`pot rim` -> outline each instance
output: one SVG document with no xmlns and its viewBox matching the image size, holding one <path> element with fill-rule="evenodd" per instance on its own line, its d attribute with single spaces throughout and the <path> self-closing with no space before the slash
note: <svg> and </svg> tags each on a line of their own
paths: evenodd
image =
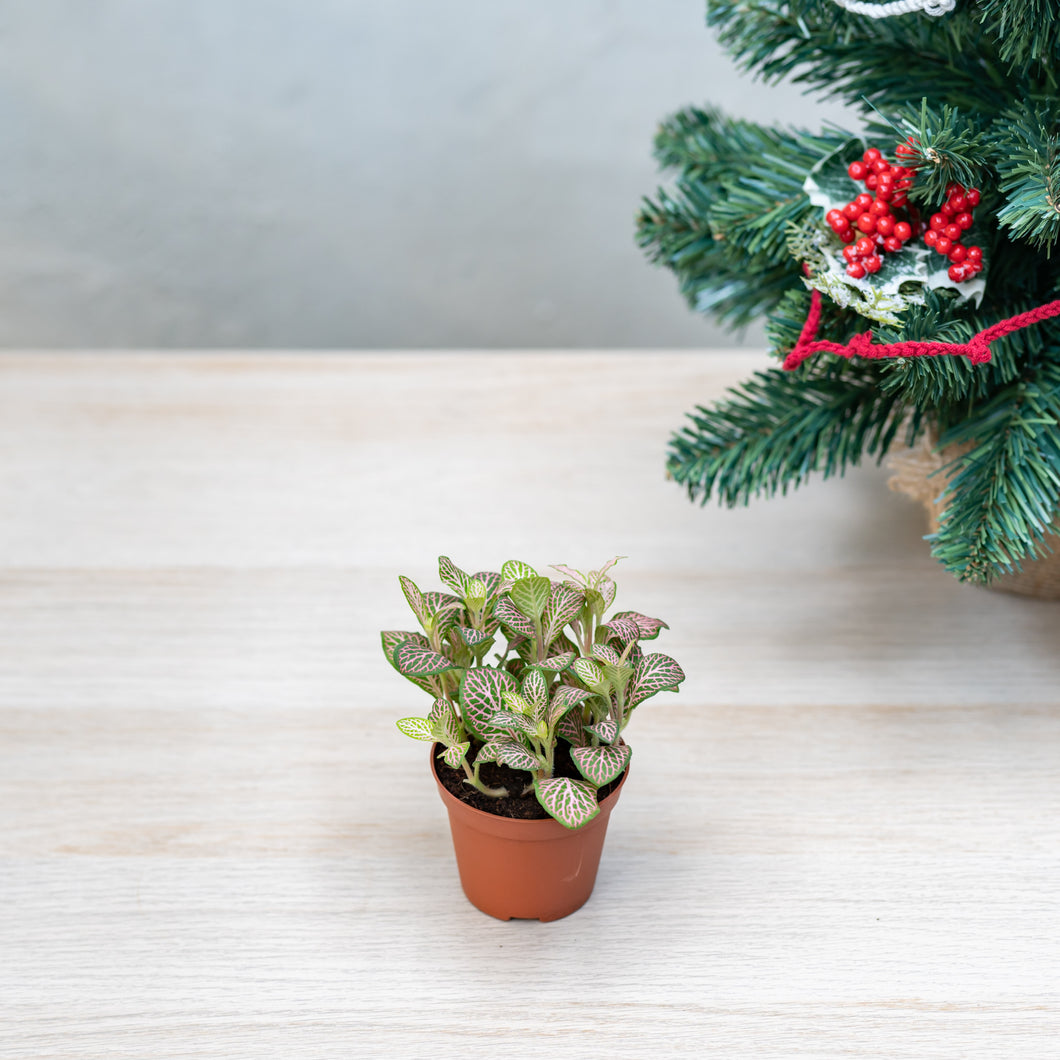
<svg viewBox="0 0 1060 1060">
<path fill-rule="evenodd" d="M 441 782 L 437 772 L 438 758 L 435 751 L 442 746 L 436 742 L 431 745 L 429 752 L 431 774 L 447 807 L 457 808 L 473 821 L 488 822 L 501 822 L 531 831 L 536 830 L 541 831 L 559 828 L 563 835 L 573 835 L 593 825 L 602 818 L 606 819 L 618 798 L 628 778 L 630 767 L 628 763 L 617 786 L 602 800 L 598 803 L 600 810 L 596 816 L 576 829 L 569 829 L 550 816 L 542 819 L 532 819 L 514 818 L 498 814 L 492 814 L 474 807 L 453 795 Z"/>
</svg>

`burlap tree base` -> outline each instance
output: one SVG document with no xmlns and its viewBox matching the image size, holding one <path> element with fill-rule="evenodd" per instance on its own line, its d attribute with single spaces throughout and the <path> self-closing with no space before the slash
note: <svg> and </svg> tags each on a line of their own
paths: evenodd
<svg viewBox="0 0 1060 1060">
<path fill-rule="evenodd" d="M 958 457 L 962 451 L 961 447 L 953 446 L 939 452 L 935 452 L 936 438 L 929 431 L 914 448 L 897 450 L 888 455 L 887 465 L 893 476 L 887 481 L 890 488 L 922 503 L 927 513 L 930 532 L 938 531 L 940 516 L 946 504 L 938 500 L 946 485 L 947 477 L 937 471 Z M 988 588 L 1050 600 L 1060 599 L 1060 537 L 1047 541 L 1055 550 L 1041 559 L 1023 561 L 1023 571 L 1001 576 L 989 584 Z"/>
</svg>

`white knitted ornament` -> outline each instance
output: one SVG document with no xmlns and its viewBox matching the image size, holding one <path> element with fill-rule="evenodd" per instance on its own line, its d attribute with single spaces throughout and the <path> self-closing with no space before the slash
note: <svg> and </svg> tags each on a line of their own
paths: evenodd
<svg viewBox="0 0 1060 1060">
<path fill-rule="evenodd" d="M 852 13 L 878 19 L 919 12 L 935 17 L 948 13 L 956 7 L 956 0 L 890 0 L 880 3 L 863 0 L 832 0 L 839 6 Z"/>
</svg>

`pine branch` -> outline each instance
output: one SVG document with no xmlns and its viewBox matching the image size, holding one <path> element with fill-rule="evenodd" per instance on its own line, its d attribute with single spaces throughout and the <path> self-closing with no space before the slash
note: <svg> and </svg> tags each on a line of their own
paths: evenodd
<svg viewBox="0 0 1060 1060">
<path fill-rule="evenodd" d="M 801 485 L 811 474 L 834 475 L 859 462 L 864 452 L 882 457 L 891 443 L 901 421 L 902 405 L 896 397 L 880 393 L 872 374 L 839 365 L 813 377 L 805 371 L 791 373 L 778 369 L 759 372 L 710 409 L 700 407 L 688 416 L 693 424 L 672 436 L 667 467 L 671 477 L 686 487 L 689 497 L 704 503 L 713 496 L 730 508 L 760 495 L 770 496 Z"/>
<path fill-rule="evenodd" d="M 1046 107 L 1017 107 L 993 124 L 997 143 L 997 166 L 1005 201 L 998 213 L 998 222 L 1016 238 L 1025 240 L 1033 246 L 1050 250 L 1060 235 L 1060 138 L 1057 119 Z"/>
<path fill-rule="evenodd" d="M 1000 42 L 1000 59 L 1014 66 L 1023 66 L 1043 60 L 1055 61 L 1060 59 L 1060 27 L 1054 0 L 979 0 L 980 16 L 984 30 Z M 1049 72 L 1048 63 L 1043 65 L 1043 73 Z"/>
<path fill-rule="evenodd" d="M 745 69 L 757 71 L 771 83 L 786 78 L 822 91 L 826 98 L 839 96 L 856 103 L 864 99 L 886 109 L 922 98 L 997 115 L 1009 102 L 1012 85 L 993 38 L 984 33 L 972 4 L 964 2 L 940 26 L 939 20 L 920 16 L 876 20 L 843 12 L 830 0 L 708 0 L 708 24 L 720 29 L 720 40 Z M 1052 88 L 1028 83 L 1021 93 L 1026 97 L 1048 95 Z"/>
<path fill-rule="evenodd" d="M 1027 372 L 1026 378 L 1009 386 L 942 436 L 939 444 L 971 446 L 957 462 L 957 472 L 946 491 L 948 505 L 941 515 L 939 532 L 933 537 L 932 552 L 959 580 L 985 582 L 1019 567 L 1022 560 L 1036 558 L 1051 551 L 1043 539 L 1056 531 L 1053 522 L 1060 505 L 1060 364 L 1046 360 Z"/>
</svg>

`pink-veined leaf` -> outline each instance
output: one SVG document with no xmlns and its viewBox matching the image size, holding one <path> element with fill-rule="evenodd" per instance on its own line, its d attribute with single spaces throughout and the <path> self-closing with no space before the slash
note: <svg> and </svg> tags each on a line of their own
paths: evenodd
<svg viewBox="0 0 1060 1060">
<path fill-rule="evenodd" d="M 618 653 L 607 644 L 598 643 L 593 645 L 592 652 L 593 657 L 601 662 L 610 664 L 614 666 L 620 665 L 620 658 Z"/>
<path fill-rule="evenodd" d="M 554 655 L 544 660 L 540 665 L 542 669 L 556 673 L 561 673 L 570 668 L 577 656 L 574 651 L 567 651 L 559 655 Z"/>
<path fill-rule="evenodd" d="M 449 745 L 461 742 L 460 724 L 455 711 L 449 701 L 443 698 L 437 698 L 427 719 L 432 732 L 439 741 Z"/>
<path fill-rule="evenodd" d="M 644 655 L 636 664 L 625 708 L 629 711 L 648 698 L 663 690 L 675 690 L 685 678 L 683 670 L 671 657 L 658 653 Z"/>
<path fill-rule="evenodd" d="M 462 618 L 463 602 L 450 594 L 435 591 L 431 591 L 423 594 L 422 598 L 424 607 L 435 627 L 443 631 L 448 630 Z"/>
<path fill-rule="evenodd" d="M 662 629 L 669 629 L 668 624 L 661 620 L 631 611 L 623 611 L 613 616 L 608 625 L 617 620 L 633 622 L 638 628 L 639 632 L 638 639 L 645 640 L 651 640 L 657 637 Z"/>
<path fill-rule="evenodd" d="M 494 741 L 496 748 L 496 761 L 511 768 L 532 772 L 542 768 L 542 763 L 536 755 L 522 744 L 514 740 L 500 740 Z"/>
<path fill-rule="evenodd" d="M 448 746 L 441 756 L 446 763 L 453 769 L 458 769 L 463 761 L 470 746 L 468 741 Z"/>
<path fill-rule="evenodd" d="M 429 621 L 429 614 L 423 602 L 423 595 L 413 580 L 401 574 L 399 581 L 403 593 L 410 607 L 423 627 L 426 629 Z"/>
<path fill-rule="evenodd" d="M 418 632 L 392 631 L 382 631 L 381 636 L 382 647 L 389 663 L 396 670 L 398 669 L 393 658 L 395 649 L 403 642 L 410 641 L 425 647 L 429 647 L 429 643 L 426 637 Z M 416 686 L 434 696 L 437 692 L 433 679 L 429 677 L 419 677 L 407 675 L 403 675 Z"/>
<path fill-rule="evenodd" d="M 461 626 L 456 628 L 460 636 L 466 644 L 473 647 L 493 639 L 486 632 L 469 627 Z"/>
<path fill-rule="evenodd" d="M 503 707 L 503 693 L 505 689 L 513 692 L 517 691 L 516 679 L 506 672 L 486 667 L 475 667 L 466 671 L 460 689 L 461 712 L 466 726 L 476 735 L 484 739 L 489 731 L 490 718 Z"/>
<path fill-rule="evenodd" d="M 569 566 L 561 564 L 551 564 L 551 569 L 555 570 L 565 575 L 580 587 L 586 585 L 586 576 L 580 571 Z"/>
<path fill-rule="evenodd" d="M 454 663 L 443 655 L 413 641 L 405 641 L 398 646 L 393 655 L 393 663 L 400 673 L 409 677 L 422 677 L 431 676 L 457 669 Z"/>
<path fill-rule="evenodd" d="M 396 725 L 403 734 L 414 739 L 433 742 L 435 738 L 427 719 L 416 717 L 408 717 L 397 720 Z"/>
<path fill-rule="evenodd" d="M 572 672 L 585 684 L 590 688 L 598 692 L 606 690 L 606 683 L 600 666 L 590 659 L 580 658 L 575 661 L 572 666 Z"/>
<path fill-rule="evenodd" d="M 623 744 L 576 748 L 571 751 L 572 760 L 585 778 L 598 787 L 611 782 L 624 771 L 631 757 L 631 747 L 627 744 Z"/>
<path fill-rule="evenodd" d="M 467 587 L 471 580 L 470 576 L 459 568 L 446 556 L 440 556 L 438 560 L 439 578 L 452 589 L 454 593 L 462 597 L 465 595 Z"/>
<path fill-rule="evenodd" d="M 574 686 L 560 685 L 553 693 L 546 719 L 550 728 L 555 727 L 558 721 L 570 712 L 574 707 L 579 705 L 592 695 L 588 690 Z M 580 713 L 576 720 L 580 730 L 581 722 Z"/>
<path fill-rule="evenodd" d="M 547 606 L 551 589 L 551 584 L 548 578 L 541 577 L 527 577 L 515 581 L 512 585 L 508 595 L 514 605 L 523 615 L 532 620 L 540 620 Z"/>
<path fill-rule="evenodd" d="M 506 628 L 525 637 L 533 637 L 535 633 L 533 622 L 520 612 L 508 597 L 502 596 L 497 600 L 494 610 L 494 617 Z"/>
<path fill-rule="evenodd" d="M 604 664 L 602 668 L 606 679 L 615 695 L 624 695 L 634 671 L 633 666 Z"/>
<path fill-rule="evenodd" d="M 505 689 L 502 693 L 503 708 L 514 713 L 529 715 L 534 711 L 529 701 L 519 692 Z"/>
<path fill-rule="evenodd" d="M 528 564 L 517 560 L 509 560 L 502 565 L 501 574 L 502 579 L 513 582 L 522 579 L 534 578 L 538 577 L 536 570 Z"/>
<path fill-rule="evenodd" d="M 618 727 L 616 722 L 611 718 L 606 718 L 592 725 L 586 726 L 586 730 L 595 735 L 600 739 L 609 744 L 614 742 L 618 735 Z"/>
<path fill-rule="evenodd" d="M 584 595 L 582 591 L 566 583 L 556 583 L 551 586 L 549 598 L 542 616 L 545 644 L 550 644 L 557 635 L 576 617 L 584 602 Z"/>
<path fill-rule="evenodd" d="M 534 785 L 539 802 L 553 818 L 569 829 L 574 829 L 582 826 L 595 817 L 599 811 L 595 788 L 589 782 L 562 777 L 553 777 L 542 779 L 535 778 Z"/>
<path fill-rule="evenodd" d="M 609 639 L 614 638 L 619 640 L 623 645 L 640 638 L 640 629 L 637 623 L 629 618 L 615 616 L 610 619 L 605 626 L 601 627 L 605 632 Z"/>
<path fill-rule="evenodd" d="M 563 714 L 555 728 L 555 735 L 564 739 L 574 747 L 585 746 L 588 742 L 585 732 L 580 710 L 570 709 Z"/>
</svg>

